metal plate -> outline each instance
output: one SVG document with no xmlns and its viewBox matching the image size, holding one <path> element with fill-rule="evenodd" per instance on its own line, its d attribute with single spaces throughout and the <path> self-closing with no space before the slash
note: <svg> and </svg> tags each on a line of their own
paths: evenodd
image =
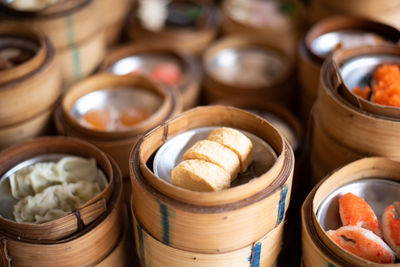
<svg viewBox="0 0 400 267">
<path fill-rule="evenodd" d="M 345 62 L 340 68 L 341 76 L 347 88 L 352 89 L 357 86 L 366 87 L 364 86 L 370 85 L 373 74 L 378 65 L 385 63 L 395 63 L 400 65 L 400 57 L 398 57 L 386 54 L 371 54 L 369 55 L 365 55 L 358 57 L 353 58 Z"/>
<path fill-rule="evenodd" d="M 12 174 L 20 170 L 30 166 L 36 163 L 43 162 L 56 162 L 65 157 L 70 156 L 77 156 L 71 154 L 53 153 L 51 154 L 39 155 L 24 161 L 16 165 L 9 170 L 1 176 L 0 181 L 0 216 L 10 220 L 14 220 L 13 211 L 13 207 L 18 201 L 12 196 L 11 191 L 10 183 L 8 177 Z M 106 176 L 103 171 L 99 169 L 97 180 L 97 182 L 101 190 L 104 190 L 108 182 Z"/>
<path fill-rule="evenodd" d="M 153 164 L 154 174 L 169 183 L 172 183 L 171 178 L 171 172 L 173 168 L 183 161 L 183 154 L 196 142 L 200 140 L 206 139 L 212 130 L 220 127 L 203 127 L 201 128 L 193 129 L 177 135 L 169 140 L 162 146 L 159 149 L 156 153 Z M 244 134 L 253 142 L 253 154 L 254 162 L 249 167 L 247 171 L 238 175 L 238 176 L 231 185 L 231 187 L 246 183 L 252 178 L 260 176 L 269 170 L 275 162 L 277 158 L 276 153 L 271 146 L 257 136 L 245 131 L 240 131 Z"/>
<path fill-rule="evenodd" d="M 293 150 L 296 150 L 298 146 L 298 141 L 294 130 L 286 121 L 272 113 L 266 111 L 253 109 L 248 109 L 246 110 L 262 117 L 270 123 L 287 139 Z"/>
<path fill-rule="evenodd" d="M 250 45 L 238 48 L 228 48 L 220 51 L 211 59 L 206 62 L 207 71 L 216 79 L 233 85 L 248 86 L 266 86 L 270 85 L 282 77 L 287 70 L 288 64 L 281 54 L 273 50 Z"/>
<path fill-rule="evenodd" d="M 72 116 L 78 119 L 82 117 L 87 111 L 94 109 L 100 109 L 108 107 L 114 108 L 117 111 L 121 111 L 127 108 L 134 107 L 146 108 L 150 113 L 154 113 L 161 105 L 161 99 L 156 94 L 149 91 L 138 88 L 133 89 L 121 87 L 116 89 L 104 89 L 95 91 L 85 95 L 80 98 L 75 102 L 70 111 Z"/>
<path fill-rule="evenodd" d="M 344 48 L 348 48 L 355 47 L 363 45 L 372 45 L 380 43 L 384 41 L 384 38 L 374 33 L 367 31 L 355 29 L 349 30 L 344 30 L 333 32 L 326 33 L 322 35 L 317 37 L 311 44 L 311 50 L 317 55 L 321 57 L 325 57 L 329 55 L 339 44 Z"/>
<path fill-rule="evenodd" d="M 346 193 L 350 192 L 362 198 L 371 206 L 379 221 L 382 217 L 382 215 L 386 207 L 394 202 L 400 200 L 400 183 L 398 182 L 386 179 L 370 178 L 356 181 L 343 186 L 337 189 L 324 199 L 317 211 L 317 218 L 319 222 L 324 230 L 335 230 L 342 226 L 339 213 L 339 206 L 338 201 L 340 197 Z"/>
<path fill-rule="evenodd" d="M 168 53 L 156 52 L 150 53 L 140 53 L 121 59 L 116 62 L 110 67 L 108 68 L 108 72 L 119 75 L 125 75 L 137 71 L 142 71 L 146 74 L 151 77 L 152 70 L 156 67 L 161 64 L 172 64 L 176 66 L 180 69 L 182 76 L 180 81 L 178 85 L 182 84 L 187 80 L 187 76 L 186 71 L 180 59 Z"/>
</svg>

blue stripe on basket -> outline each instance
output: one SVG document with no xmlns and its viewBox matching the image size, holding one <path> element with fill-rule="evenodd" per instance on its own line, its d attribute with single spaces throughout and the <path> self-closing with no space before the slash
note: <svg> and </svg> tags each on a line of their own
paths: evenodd
<svg viewBox="0 0 400 267">
<path fill-rule="evenodd" d="M 75 80 L 79 80 L 82 76 L 81 65 L 80 54 L 75 44 L 75 40 L 74 21 L 72 15 L 70 15 L 66 17 L 66 21 L 68 38 L 68 47 L 72 50 L 73 56 L 74 76 Z"/>
<path fill-rule="evenodd" d="M 278 207 L 278 216 L 277 225 L 279 225 L 282 221 L 284 218 L 285 213 L 286 199 L 288 191 L 288 185 L 285 185 L 282 189 L 281 187 L 281 192 L 280 199 Z"/>
<path fill-rule="evenodd" d="M 139 223 L 136 223 L 136 228 L 137 228 L 139 243 L 140 257 L 141 263 L 144 265 L 142 266 L 146 266 L 145 256 L 144 249 L 143 235 L 143 231 Z"/>
<path fill-rule="evenodd" d="M 168 207 L 165 205 L 161 203 L 159 204 L 160 208 L 161 219 L 162 231 L 162 240 L 164 244 L 168 245 L 170 244 L 169 235 L 169 222 Z"/>
<path fill-rule="evenodd" d="M 250 267 L 259 267 L 260 265 L 261 247 L 262 247 L 261 243 L 254 243 L 252 247 L 252 251 L 251 255 L 249 259 L 250 265 Z"/>
</svg>

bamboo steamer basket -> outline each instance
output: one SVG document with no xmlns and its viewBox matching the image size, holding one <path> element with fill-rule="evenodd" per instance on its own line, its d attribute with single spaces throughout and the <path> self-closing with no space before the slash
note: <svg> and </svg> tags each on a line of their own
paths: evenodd
<svg viewBox="0 0 400 267">
<path fill-rule="evenodd" d="M 94 35 L 90 36 L 77 45 L 73 45 L 65 48 L 61 48 L 57 50 L 56 56 L 57 60 L 60 64 L 63 80 L 64 90 L 70 86 L 75 82 L 91 74 L 99 65 L 103 59 L 106 52 L 104 44 L 104 36 L 102 32 L 96 32 Z"/>
<path fill-rule="evenodd" d="M 336 217 L 339 217 L 337 208 L 334 208 L 334 203 L 339 195 L 345 193 L 345 189 L 336 194 L 334 190 L 340 190 L 340 188 L 354 182 L 360 183 L 348 188 L 354 188 L 362 183 L 366 185 L 359 190 L 374 190 L 374 183 L 367 180 L 373 178 L 380 182 L 391 181 L 390 187 L 395 187 L 393 181 L 397 183 L 398 188 L 400 185 L 400 163 L 384 158 L 373 157 L 375 158 L 365 158 L 354 162 L 343 167 L 330 174 L 320 183 L 311 192 L 304 203 L 302 209 L 303 252 L 304 265 L 308 267 L 322 266 L 400 266 L 400 263 L 388 264 L 380 264 L 366 260 L 345 251 L 337 245 L 328 237 L 324 228 L 329 227 L 324 216 L 333 219 L 332 212 L 337 212 Z M 389 197 L 379 195 L 380 201 L 387 202 Z M 329 198 L 333 193 L 334 195 L 329 204 L 325 204 L 327 198 Z M 320 209 L 324 209 L 327 215 L 318 215 Z M 393 196 L 393 192 L 384 191 L 379 194 L 389 194 Z M 374 208 L 378 208 L 377 202 Z M 328 222 L 332 226 L 333 222 Z M 394 197 L 398 197 L 397 193 Z"/>
<path fill-rule="evenodd" d="M 268 114 L 275 116 L 280 120 L 275 123 L 279 124 L 281 123 L 286 125 L 288 129 L 291 133 L 289 134 L 282 132 L 281 133 L 286 139 L 289 143 L 296 154 L 303 137 L 303 130 L 301 125 L 299 121 L 289 110 L 284 107 L 270 103 L 266 103 L 262 101 L 249 101 L 244 99 L 232 98 L 228 98 L 212 104 L 219 105 L 224 105 L 231 106 L 247 110 L 256 114 L 262 117 L 268 121 L 274 126 L 275 126 L 279 131 L 280 127 L 275 125 L 273 119 L 269 121 Z M 267 113 L 264 118 L 263 113 Z"/>
<path fill-rule="evenodd" d="M 77 213 L 71 213 L 49 222 L 40 224 L 20 223 L 0 216 L 0 229 L 12 235 L 31 240 L 57 240 L 68 236 L 80 230 L 80 224 L 87 225 L 99 217 L 104 213 L 107 207 L 107 203 L 111 196 L 114 185 L 114 179 L 111 165 L 106 155 L 95 147 L 76 140 L 44 138 L 21 144 L 3 151 L 0 155 L 0 160 L 1 166 L 0 173 L 4 174 L 14 166 L 33 157 L 51 153 L 61 153 L 77 155 L 86 157 L 95 158 L 108 179 L 107 185 L 101 193 L 77 209 Z"/>
<path fill-rule="evenodd" d="M 42 10 L 36 11 L 21 11 L 10 8 L 3 4 L 0 7 L 3 12 L 6 16 L 7 20 L 14 21 L 41 31 L 48 36 L 55 48 L 57 53 L 57 58 L 61 67 L 63 82 L 67 85 L 78 80 L 91 73 L 101 61 L 105 51 L 105 42 L 103 32 L 103 23 L 99 22 L 100 14 L 100 1 L 90 0 L 76 0 L 74 1 L 63 1 Z"/>
<path fill-rule="evenodd" d="M 347 89 L 343 88 L 343 82 L 338 73 L 336 66 L 340 65 L 349 58 L 373 54 L 398 55 L 399 48 L 395 46 L 388 46 L 364 47 L 338 51 L 324 63 L 321 72 L 321 82 L 318 96 L 313 113 L 313 134 L 311 144 L 311 153 L 313 156 L 313 163 L 320 170 L 323 175 L 342 165 L 363 157 L 372 155 L 389 157 L 394 160 L 400 160 L 398 144 L 398 128 L 400 125 L 396 116 L 383 116 L 382 112 L 389 114 L 396 115 L 391 113 L 393 109 L 384 107 L 384 106 L 377 108 L 375 104 L 370 103 L 367 111 L 360 101 L 358 106 L 354 105 L 353 100 L 348 98 L 349 93 L 344 93 Z M 323 176 L 318 175 L 314 173 L 314 181 L 320 180 Z M 332 63 L 334 59 L 336 63 Z"/>
<path fill-rule="evenodd" d="M 35 241 L 22 238 L 0 230 L 1 240 L 0 258 L 2 266 L 89 266 L 101 262 L 113 250 L 120 239 L 123 224 L 121 220 L 122 180 L 121 174 L 116 163 L 112 160 L 110 162 L 114 180 L 114 186 L 105 212 L 98 218 L 78 232 L 56 241 L 47 241 L 39 240 Z M 46 144 L 55 142 L 74 145 L 67 146 L 71 153 L 77 154 L 82 153 L 82 147 L 89 147 L 93 150 L 97 149 L 85 142 L 70 138 L 53 137 L 49 138 L 42 138 L 32 141 L 31 144 L 42 143 L 40 151 L 47 153 L 53 149 Z M 29 143 L 12 148 L 15 150 L 21 149 Z M 39 152 L 31 150 L 29 153 L 36 155 Z"/>
<path fill-rule="evenodd" d="M 400 31 L 394 27 L 367 19 L 342 16 L 336 16 L 334 17 L 327 18 L 315 24 L 308 32 L 299 44 L 298 51 L 298 73 L 302 91 L 301 92 L 301 96 L 303 117 L 307 118 L 317 95 L 320 73 L 320 69 L 325 58 L 313 51 L 312 46 L 313 42 L 319 37 L 326 33 L 348 30 L 361 30 L 377 34 L 391 42 L 396 43 L 400 41 Z"/>
<path fill-rule="evenodd" d="M 345 15 L 369 18 L 380 22 L 388 24 L 399 29 L 400 29 L 400 22 L 398 19 L 400 12 L 400 4 L 394 0 L 384 1 L 384 3 L 380 3 L 372 0 L 366 1 L 355 0 L 347 1 L 334 1 L 336 2 L 321 0 L 311 0 L 309 4 L 309 19 L 312 24 L 324 18 L 334 15 Z"/>
<path fill-rule="evenodd" d="M 0 24 L 0 34 L 17 36 L 21 38 L 26 38 L 39 45 L 39 49 L 34 57 L 18 66 L 5 71 L 0 71 L 1 82 L 0 83 L 0 128 L 2 128 L 30 119 L 51 108 L 60 96 L 61 88 L 59 70 L 54 57 L 54 50 L 47 38 L 40 34 L 30 30 L 21 28 L 15 24 L 6 24 Z"/>
<path fill-rule="evenodd" d="M 61 135 L 77 137 L 85 140 L 93 144 L 110 155 L 119 165 L 125 178 L 129 176 L 128 163 L 129 154 L 132 147 L 136 142 L 140 135 L 180 112 L 182 108 L 180 96 L 177 92 L 165 87 L 161 87 L 145 77 L 139 76 L 119 76 L 108 74 L 99 74 L 88 78 L 74 85 L 65 95 L 61 104 L 57 110 L 55 116 L 55 122 L 57 130 Z M 162 101 L 153 114 L 145 121 L 127 130 L 121 131 L 101 131 L 87 128 L 81 125 L 75 117 L 71 115 L 70 111 L 76 101 L 80 98 L 90 93 L 105 89 L 115 89 L 119 87 L 125 87 L 134 89 L 140 88 L 152 93 Z"/>
<path fill-rule="evenodd" d="M 257 101 L 261 99 L 265 102 L 278 102 L 290 107 L 293 101 L 294 89 L 294 83 L 293 62 L 291 56 L 281 49 L 276 41 L 262 39 L 254 35 L 239 35 L 237 36 L 226 37 L 210 46 L 206 51 L 203 57 L 204 81 L 205 98 L 208 103 L 212 103 L 227 98 L 233 97 Z M 253 47 L 262 49 L 266 51 L 273 53 L 282 60 L 283 68 L 276 78 L 269 83 L 257 84 L 249 85 L 239 84 L 234 81 L 231 82 L 225 81 L 215 76 L 209 66 L 221 51 L 228 49 L 243 49 L 247 47 Z"/>
<path fill-rule="evenodd" d="M 287 53 L 294 56 L 297 44 L 303 29 L 302 20 L 302 12 L 300 3 L 296 1 L 291 2 L 296 10 L 296 14 L 285 14 L 277 9 L 277 13 L 284 18 L 284 22 L 278 25 L 268 24 L 258 26 L 247 23 L 234 18 L 229 10 L 234 0 L 224 0 L 221 5 L 222 21 L 221 25 L 222 31 L 225 35 L 241 34 L 245 33 L 246 34 L 251 33 L 255 35 L 262 35 L 265 39 L 272 40 L 277 40 Z M 279 1 L 276 1 L 278 6 Z"/>
<path fill-rule="evenodd" d="M 260 239 L 250 245 L 234 251 L 224 253 L 214 254 L 196 253 L 177 249 L 164 244 L 156 239 L 150 234 L 146 230 L 136 219 L 134 210 L 132 209 L 133 226 L 135 238 L 136 251 L 140 259 L 142 266 L 155 266 L 176 267 L 199 266 L 205 267 L 220 266 L 269 266 L 276 266 L 278 255 L 282 247 L 284 223 L 282 223 Z M 133 202 L 131 207 L 133 207 Z"/>
<path fill-rule="evenodd" d="M 10 146 L 32 138 L 43 135 L 47 134 L 51 132 L 52 124 L 52 115 L 58 103 L 57 101 L 52 107 L 40 113 L 34 117 L 24 121 L 8 126 L 4 127 L 0 127 L 0 150 L 4 149 Z"/>
<path fill-rule="evenodd" d="M 198 2 L 204 9 L 207 15 L 206 16 L 204 24 L 199 26 L 195 29 L 176 29 L 165 27 L 159 31 L 152 31 L 148 30 L 142 26 L 136 14 L 138 6 L 137 4 L 133 7 L 134 12 L 129 16 L 126 28 L 128 38 L 132 40 L 146 44 L 163 43 L 179 51 L 190 54 L 200 55 L 212 41 L 215 38 L 219 24 L 218 11 L 213 5 L 204 3 Z"/>
<path fill-rule="evenodd" d="M 132 151 L 130 158 L 130 167 L 133 197 L 133 202 L 136 218 L 153 237 L 167 245 L 182 250 L 203 253 L 217 254 L 231 251 L 248 246 L 265 235 L 280 224 L 284 218 L 289 202 L 292 181 L 294 156 L 292 150 L 280 134 L 266 121 L 255 115 L 232 107 L 216 106 L 209 106 L 192 109 L 154 129 L 139 140 Z M 148 167 L 150 156 L 167 140 L 185 131 L 206 126 L 224 126 L 238 128 L 249 132 L 259 137 L 273 147 L 278 157 L 269 170 L 258 178 L 239 186 L 217 192 L 196 192 L 175 186 L 157 177 Z M 225 241 L 229 234 L 230 242 Z"/>
<path fill-rule="evenodd" d="M 185 110 L 194 107 L 198 104 L 200 95 L 201 70 L 196 59 L 194 57 L 181 52 L 175 49 L 162 44 L 137 44 L 133 43 L 128 45 L 122 46 L 117 48 L 108 54 L 100 67 L 101 71 L 111 72 L 117 74 L 114 67 L 119 61 L 129 57 L 135 56 L 139 57 L 142 55 L 168 55 L 171 59 L 176 60 L 178 64 L 182 66 L 182 72 L 185 77 L 183 82 L 176 86 L 172 86 L 176 91 L 177 89 L 182 97 L 184 111 Z M 145 58 L 140 61 L 141 66 L 146 67 Z M 124 72 L 128 73 L 130 72 L 127 68 Z M 130 69 L 133 66 L 129 66 Z"/>
<path fill-rule="evenodd" d="M 131 0 L 122 0 L 118 1 L 108 0 L 100 1 L 101 12 L 105 29 L 105 38 L 107 46 L 111 46 L 117 41 L 119 37 L 125 21 L 127 15 L 130 10 L 132 2 Z"/>
</svg>

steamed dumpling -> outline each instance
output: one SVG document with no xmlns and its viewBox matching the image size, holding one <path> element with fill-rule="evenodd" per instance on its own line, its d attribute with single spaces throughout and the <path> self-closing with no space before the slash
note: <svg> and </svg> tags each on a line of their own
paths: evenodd
<svg viewBox="0 0 400 267">
<path fill-rule="evenodd" d="M 11 188 L 11 192 L 14 198 L 18 199 L 41 192 L 46 188 L 51 185 L 81 181 L 82 180 L 91 182 L 95 182 L 98 173 L 95 159 L 86 159 L 79 157 L 65 157 L 57 162 L 38 163 L 13 173 L 9 178 Z"/>
<path fill-rule="evenodd" d="M 80 181 L 76 183 L 54 185 L 47 188 L 33 196 L 28 196 L 20 200 L 14 207 L 14 212 L 13 212 L 15 219 L 18 223 L 44 223 L 58 218 L 76 209 L 100 193 L 99 185 L 95 183 L 86 181 Z"/>
</svg>

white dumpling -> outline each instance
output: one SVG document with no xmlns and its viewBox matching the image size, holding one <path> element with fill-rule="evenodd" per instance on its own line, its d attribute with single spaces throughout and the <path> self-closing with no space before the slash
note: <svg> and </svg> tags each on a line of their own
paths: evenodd
<svg viewBox="0 0 400 267">
<path fill-rule="evenodd" d="M 15 220 L 19 223 L 44 223 L 58 218 L 76 209 L 100 193 L 100 189 L 98 184 L 86 181 L 80 181 L 76 183 L 54 185 L 47 188 L 40 193 L 33 196 L 28 196 L 22 199 L 14 206 L 14 210 L 13 212 Z"/>
<path fill-rule="evenodd" d="M 83 180 L 91 182 L 95 182 L 97 177 L 98 171 L 95 159 L 86 159 L 78 157 L 65 157 L 58 162 L 37 163 L 14 173 L 9 177 L 11 192 L 14 198 L 18 199 L 41 192 L 49 186 L 57 184 L 75 182 Z"/>
</svg>

